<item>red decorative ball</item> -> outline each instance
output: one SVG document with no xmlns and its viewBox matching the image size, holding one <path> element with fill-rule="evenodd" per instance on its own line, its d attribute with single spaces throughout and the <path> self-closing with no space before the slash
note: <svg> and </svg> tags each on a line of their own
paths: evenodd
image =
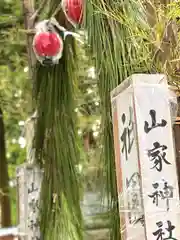
<svg viewBox="0 0 180 240">
<path fill-rule="evenodd" d="M 75 24 L 81 24 L 83 19 L 83 0 L 63 0 L 62 3 L 63 9 L 69 21 Z"/>
<path fill-rule="evenodd" d="M 41 57 L 47 56 L 51 57 L 56 56 L 63 47 L 62 42 L 59 37 L 57 33 L 53 32 L 41 32 L 36 35 L 34 39 L 34 49 L 37 55 Z"/>
</svg>

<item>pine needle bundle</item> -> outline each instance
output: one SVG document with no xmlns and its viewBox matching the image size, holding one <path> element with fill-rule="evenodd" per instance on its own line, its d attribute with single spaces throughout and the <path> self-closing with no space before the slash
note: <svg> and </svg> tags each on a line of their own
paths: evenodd
<svg viewBox="0 0 180 240">
<path fill-rule="evenodd" d="M 146 27 L 146 22 L 144 16 L 144 11 L 140 2 L 138 1 L 129 1 L 103 0 L 92 0 L 90 1 L 86 1 L 85 24 L 88 34 L 88 39 L 92 55 L 95 60 L 95 64 L 98 81 L 99 92 L 101 100 L 102 122 L 102 158 L 104 169 L 103 173 L 105 178 L 104 183 L 108 200 L 108 204 L 110 213 L 111 239 L 116 240 L 120 239 L 120 222 L 118 206 L 118 197 L 116 179 L 115 163 L 112 126 L 111 113 L 110 92 L 113 89 L 130 75 L 134 73 L 147 71 L 148 67 L 147 60 L 149 56 L 148 53 L 148 47 L 144 44 L 143 36 L 145 29 L 141 29 Z"/>
<path fill-rule="evenodd" d="M 44 172 L 41 190 L 40 209 L 40 227 L 43 240 L 79 240 L 83 239 L 82 235 L 82 219 L 80 205 L 80 187 L 76 170 L 76 166 L 79 160 L 79 154 L 75 115 L 74 108 L 74 99 L 76 83 L 76 58 L 75 45 L 74 40 L 70 37 L 66 37 L 63 56 L 58 65 L 47 67 L 37 64 L 36 67 L 36 78 L 34 84 L 34 98 L 38 116 L 35 128 L 34 146 L 35 150 L 35 158 L 37 162 L 42 168 Z"/>
</svg>

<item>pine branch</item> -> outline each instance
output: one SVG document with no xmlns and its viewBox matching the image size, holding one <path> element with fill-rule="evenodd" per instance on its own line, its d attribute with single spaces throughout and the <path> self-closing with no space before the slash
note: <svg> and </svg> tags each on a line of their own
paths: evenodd
<svg viewBox="0 0 180 240">
<path fill-rule="evenodd" d="M 40 211 L 40 222 L 42 238 L 45 240 L 57 239 L 64 239 L 83 240 L 83 235 L 82 218 L 80 206 L 79 182 L 76 167 L 80 158 L 79 153 L 79 149 L 77 145 L 76 119 L 74 111 L 74 86 L 77 86 L 76 79 L 76 56 L 74 39 L 69 36 L 64 43 L 64 48 L 63 55 L 58 64 L 50 67 L 45 67 L 36 62 L 36 75 L 33 92 L 34 92 L 35 107 L 38 113 L 38 117 L 36 122 L 34 139 L 35 157 L 37 163 L 43 168 L 44 172 L 43 180 L 41 190 Z M 57 12 L 56 10 L 59 5 L 59 1 L 51 0 L 49 15 L 46 17 L 50 18 L 55 11 L 56 18 L 60 25 L 68 29 L 67 21 L 62 10 Z"/>
</svg>

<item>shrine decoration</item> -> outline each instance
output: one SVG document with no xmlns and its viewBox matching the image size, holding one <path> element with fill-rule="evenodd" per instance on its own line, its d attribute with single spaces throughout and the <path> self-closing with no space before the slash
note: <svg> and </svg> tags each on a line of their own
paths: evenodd
<svg viewBox="0 0 180 240">
<path fill-rule="evenodd" d="M 71 24 L 75 26 L 80 25 L 82 24 L 83 18 L 83 0 L 63 0 L 62 3 L 62 8 L 64 12 L 66 17 Z"/>
<path fill-rule="evenodd" d="M 36 33 L 33 40 L 33 49 L 37 59 L 42 65 L 51 65 L 58 64 L 59 60 L 62 56 L 64 47 L 64 43 L 63 38 L 57 31 L 53 23 L 49 20 L 45 20 L 38 23 L 35 28 L 36 32 Z"/>
</svg>

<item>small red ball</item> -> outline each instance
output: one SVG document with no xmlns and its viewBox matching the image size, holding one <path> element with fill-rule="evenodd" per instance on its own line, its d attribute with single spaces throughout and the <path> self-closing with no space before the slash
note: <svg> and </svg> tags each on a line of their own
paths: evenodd
<svg viewBox="0 0 180 240">
<path fill-rule="evenodd" d="M 62 47 L 63 47 L 60 40 L 58 34 L 54 32 L 44 32 L 37 34 L 34 39 L 34 48 L 37 54 L 41 57 L 48 56 L 52 57 L 57 55 Z"/>
<path fill-rule="evenodd" d="M 64 0 L 63 4 L 65 13 L 69 19 L 71 21 L 76 24 L 81 24 L 83 19 L 83 0 Z"/>
</svg>

